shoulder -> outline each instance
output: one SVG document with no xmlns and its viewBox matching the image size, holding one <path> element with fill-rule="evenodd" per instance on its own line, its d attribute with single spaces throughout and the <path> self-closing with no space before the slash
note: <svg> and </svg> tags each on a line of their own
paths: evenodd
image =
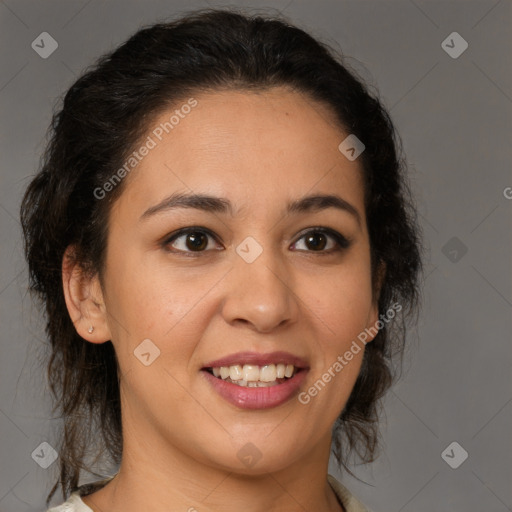
<svg viewBox="0 0 512 512">
<path fill-rule="evenodd" d="M 67 501 L 55 507 L 48 509 L 47 512 L 93 512 L 82 500 L 80 495 L 78 491 L 72 493 L 69 497 Z"/>
<path fill-rule="evenodd" d="M 369 508 L 364 505 L 343 485 L 335 478 L 331 474 L 327 474 L 329 483 L 346 510 L 346 512 L 372 512 Z"/>
<path fill-rule="evenodd" d="M 342 484 L 335 478 L 332 475 L 328 474 L 328 481 L 335 493 L 342 503 L 347 512 L 371 512 L 371 510 L 364 505 Z M 82 500 L 79 491 L 75 491 L 70 496 L 66 502 L 62 504 L 47 510 L 47 512 L 93 512 Z"/>
<path fill-rule="evenodd" d="M 103 487 L 117 475 L 113 475 L 102 480 L 95 482 L 82 485 L 72 492 L 67 501 L 55 507 L 48 509 L 47 512 L 93 512 L 91 508 L 84 503 L 81 497 L 95 492 Z"/>
<path fill-rule="evenodd" d="M 66 502 L 58 506 L 54 507 L 53 507 L 47 510 L 47 512 L 76 512 L 76 509 L 74 505 L 68 502 Z"/>
</svg>

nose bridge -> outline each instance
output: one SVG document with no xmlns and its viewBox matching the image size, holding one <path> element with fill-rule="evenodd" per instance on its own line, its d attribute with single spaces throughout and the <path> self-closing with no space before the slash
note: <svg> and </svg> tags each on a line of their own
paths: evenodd
<svg viewBox="0 0 512 512">
<path fill-rule="evenodd" d="M 251 323 L 257 330 L 266 331 L 273 329 L 284 322 L 293 320 L 297 312 L 296 298 L 293 292 L 292 274 L 287 267 L 284 257 L 278 249 L 270 245 L 270 236 L 266 237 L 266 242 L 259 241 L 250 236 L 245 239 L 235 248 L 234 267 L 230 275 L 231 285 L 224 300 L 223 314 L 227 322 L 243 321 Z"/>
</svg>

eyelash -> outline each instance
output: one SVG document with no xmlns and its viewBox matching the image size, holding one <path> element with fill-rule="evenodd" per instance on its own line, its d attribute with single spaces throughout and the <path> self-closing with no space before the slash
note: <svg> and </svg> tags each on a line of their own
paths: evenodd
<svg viewBox="0 0 512 512">
<path fill-rule="evenodd" d="M 301 235 L 293 245 L 306 236 L 312 233 L 320 233 L 326 235 L 334 240 L 337 245 L 335 248 L 328 250 L 315 251 L 311 250 L 305 250 L 305 252 L 315 253 L 321 256 L 325 256 L 342 251 L 349 248 L 352 242 L 336 231 L 329 228 L 319 227 L 311 227 Z M 177 231 L 165 239 L 162 245 L 165 250 L 170 253 L 176 253 L 185 255 L 188 257 L 196 257 L 207 250 L 199 251 L 168 250 L 168 246 L 173 242 L 184 235 L 192 233 L 202 233 L 212 238 L 218 243 L 217 237 L 207 228 L 191 226 Z"/>
</svg>

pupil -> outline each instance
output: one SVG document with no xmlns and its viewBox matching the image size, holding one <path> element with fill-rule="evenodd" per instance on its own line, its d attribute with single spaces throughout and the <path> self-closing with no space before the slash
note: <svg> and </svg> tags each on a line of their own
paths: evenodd
<svg viewBox="0 0 512 512">
<path fill-rule="evenodd" d="M 317 233 L 316 235 L 312 235 L 308 236 L 306 240 L 308 245 L 312 241 L 313 241 L 311 244 L 313 248 L 318 248 L 320 244 L 320 248 L 322 250 L 325 246 L 325 236 L 321 233 Z M 323 240 L 323 244 L 321 241 L 319 244 L 314 242 L 315 238 L 317 238 L 319 237 Z"/>
<path fill-rule="evenodd" d="M 203 233 L 199 233 L 195 232 L 197 233 L 192 233 L 188 235 L 187 240 L 187 245 L 189 249 L 204 249 L 206 245 L 205 242 L 206 238 Z M 191 241 L 191 244 L 188 243 Z"/>
</svg>

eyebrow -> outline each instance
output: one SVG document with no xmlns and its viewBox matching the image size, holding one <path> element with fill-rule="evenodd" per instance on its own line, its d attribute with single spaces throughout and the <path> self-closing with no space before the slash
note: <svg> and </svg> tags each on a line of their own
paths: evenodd
<svg viewBox="0 0 512 512">
<path fill-rule="evenodd" d="M 228 214 L 233 217 L 234 213 L 232 204 L 228 199 L 219 197 L 202 194 L 193 194 L 175 193 L 145 211 L 139 220 L 144 220 L 157 214 L 171 210 L 181 208 L 185 208 L 196 209 L 211 213 Z M 287 204 L 285 211 L 286 214 L 294 213 L 298 214 L 321 211 L 330 208 L 335 208 L 347 212 L 353 216 L 361 228 L 361 217 L 357 209 L 351 204 L 339 196 L 331 194 L 317 194 L 302 197 Z"/>
</svg>

